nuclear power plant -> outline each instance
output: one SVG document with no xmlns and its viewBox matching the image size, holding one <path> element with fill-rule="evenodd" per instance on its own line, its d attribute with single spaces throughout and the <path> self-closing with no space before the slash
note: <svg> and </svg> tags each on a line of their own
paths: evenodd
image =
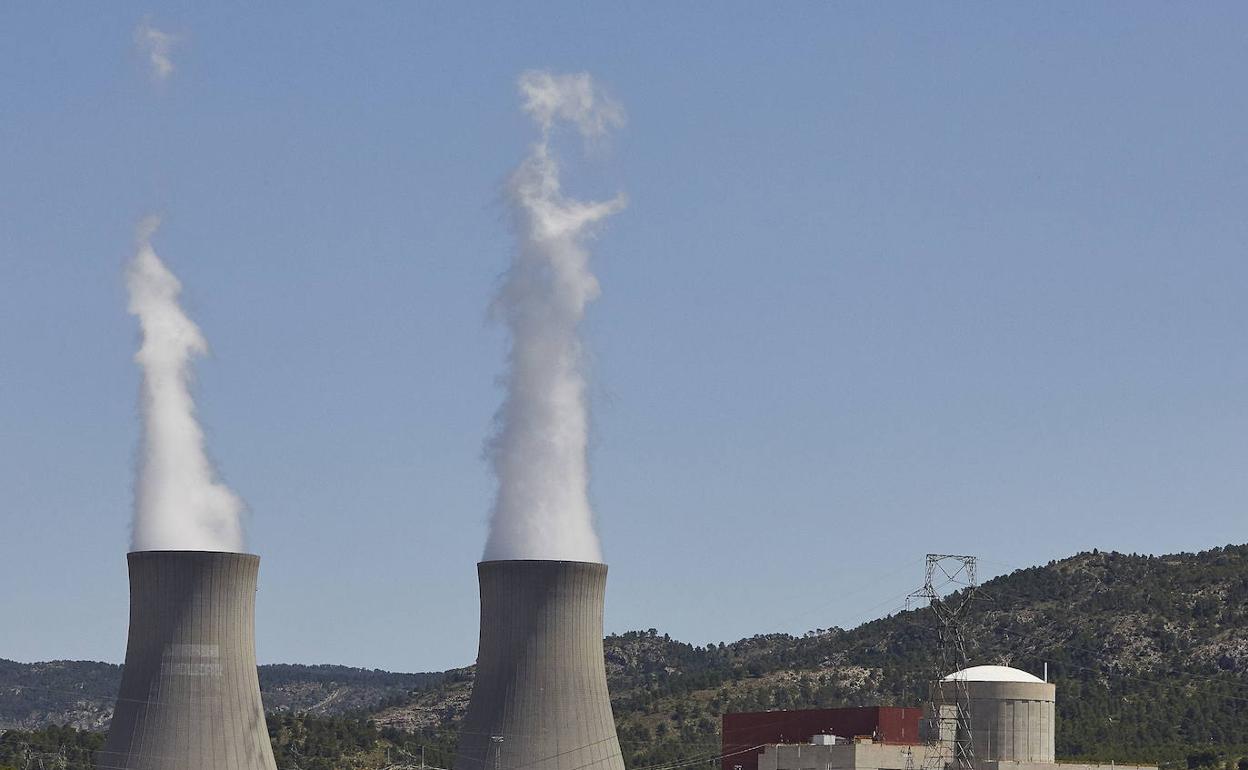
<svg viewBox="0 0 1248 770">
<path fill-rule="evenodd" d="M 475 683 L 462 726 L 454 770 L 625 770 L 607 688 L 603 643 L 603 619 L 607 565 L 573 561 L 509 560 L 478 563 L 481 626 Z"/>
<path fill-rule="evenodd" d="M 1149 766 L 1055 763 L 1055 685 L 1020 669 L 996 665 L 981 665 L 959 670 L 931 684 L 932 702 L 925 708 L 882 707 L 760 712 L 723 715 L 721 770 L 941 770 L 955 766 L 956 746 L 961 742 L 970 743 L 970 766 L 979 770 L 1156 770 Z M 957 703 L 967 704 L 961 721 L 951 714 Z"/>
<path fill-rule="evenodd" d="M 128 553 L 131 604 L 128 642 L 120 690 L 105 746 L 97 753 L 96 768 L 103 770 L 276 770 L 259 689 L 254 644 L 254 607 L 259 557 L 250 554 L 200 551 L 139 551 Z"/>
<path fill-rule="evenodd" d="M 477 566 L 480 596 L 479 645 L 471 697 L 458 731 L 453 770 L 625 770 L 607 683 L 603 634 L 606 577 L 589 494 L 590 388 L 582 330 L 586 308 L 601 291 L 585 245 L 600 222 L 625 207 L 625 196 L 585 203 L 565 196 L 551 140 L 555 123 L 567 123 L 589 141 L 622 122 L 620 107 L 584 73 L 559 75 L 532 69 L 517 82 L 539 136 L 505 186 L 517 247 L 490 310 L 509 330 L 508 366 L 500 381 L 507 390 L 486 450 L 499 485 L 483 559 Z M 143 370 L 142 408 L 144 427 L 129 567 L 130 619 L 125 664 L 108 736 L 96 756 L 96 770 L 277 770 L 260 692 L 255 650 L 254 619 L 259 557 L 243 551 L 243 500 L 220 480 L 206 450 L 190 387 L 192 359 L 208 351 L 205 337 L 177 303 L 182 285 L 151 246 L 160 219 L 149 216 L 137 229 L 137 249 L 126 271 L 130 312 L 138 318 L 144 339 L 135 359 Z M 941 625 L 941 675 L 931 673 L 930 704 L 925 707 L 870 707 L 723 715 L 721 770 L 1093 770 L 1097 765 L 1055 765 L 1055 686 L 1031 674 L 1004 666 L 969 666 L 959 624 L 976 588 L 975 556 L 928 554 L 925 588 L 910 595 L 928 600 Z M 404 747 L 375 737 L 361 748 L 389 767 L 415 770 L 415 764 L 391 764 L 389 749 Z M 670 770 L 715 762 L 705 756 L 653 767 Z M 422 743 L 419 770 L 442 770 L 426 766 Z M 1118 764 L 1116 770 L 1157 770 Z"/>
</svg>

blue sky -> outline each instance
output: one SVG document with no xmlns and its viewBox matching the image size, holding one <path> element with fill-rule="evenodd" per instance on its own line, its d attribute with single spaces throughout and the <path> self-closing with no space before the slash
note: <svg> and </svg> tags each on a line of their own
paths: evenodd
<svg viewBox="0 0 1248 770">
<path fill-rule="evenodd" d="M 500 395 L 504 335 L 485 315 L 511 249 L 499 187 L 535 138 L 514 88 L 526 68 L 591 73 L 628 111 L 627 126 L 602 147 L 561 144 L 571 193 L 600 200 L 623 190 L 631 201 L 592 245 L 602 290 L 584 330 L 593 354 L 593 498 L 610 573 L 607 629 L 655 628 L 694 643 L 857 623 L 896 608 L 920 581 L 926 551 L 978 553 L 988 574 L 1096 548 L 1159 553 L 1246 542 L 1248 487 L 1248 132 L 1248 9 L 1238 4 L 629 4 L 373 4 L 8 4 L 0 9 L 0 651 L 0 657 L 122 659 L 126 617 L 125 563 L 138 429 L 135 319 L 127 315 L 122 269 L 143 215 L 164 217 L 155 247 L 185 284 L 184 303 L 213 348 L 197 367 L 200 412 L 223 477 L 250 505 L 249 545 L 263 557 L 257 621 L 260 659 L 429 671 L 472 662 L 477 631 L 475 571 L 494 487 L 481 451 Z M 171 78 L 155 84 L 132 39 L 142 19 L 179 36 Z"/>
</svg>

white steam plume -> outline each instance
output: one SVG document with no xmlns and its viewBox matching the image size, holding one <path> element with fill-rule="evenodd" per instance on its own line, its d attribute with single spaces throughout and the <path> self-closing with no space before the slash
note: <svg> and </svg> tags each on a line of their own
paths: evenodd
<svg viewBox="0 0 1248 770">
<path fill-rule="evenodd" d="M 161 30 L 152 25 L 149 19 L 144 19 L 136 29 L 134 35 L 134 40 L 141 53 L 147 56 L 150 64 L 152 77 L 158 82 L 162 82 L 168 79 L 172 73 L 174 68 L 171 56 L 173 46 L 178 41 L 178 37 L 172 34 Z"/>
<path fill-rule="evenodd" d="M 622 111 L 596 88 L 589 74 L 559 75 L 536 71 L 523 74 L 518 81 L 525 109 L 541 129 L 541 136 L 524 162 L 511 175 L 506 190 L 518 244 L 513 259 L 492 309 L 504 321 L 510 337 L 505 399 L 496 416 L 497 430 L 486 448 L 499 483 L 484 560 L 527 559 L 602 561 L 588 496 L 588 408 L 580 326 L 587 304 L 599 295 L 599 284 L 590 270 L 584 242 L 595 224 L 624 207 L 623 195 L 607 202 L 585 203 L 565 197 L 560 190 L 559 169 L 550 149 L 551 131 L 559 121 L 571 123 L 586 140 L 600 136 L 623 121 Z"/>
<path fill-rule="evenodd" d="M 137 251 L 127 267 L 126 281 L 129 294 L 129 312 L 139 318 L 143 342 L 135 358 L 143 373 L 141 402 L 144 430 L 138 468 L 132 550 L 173 550 L 242 551 L 243 545 L 241 522 L 242 500 L 216 478 L 216 473 L 205 452 L 203 432 L 196 419 L 191 389 L 191 357 L 207 353 L 207 344 L 198 327 L 185 314 L 177 302 L 182 285 L 153 250 L 150 242 L 160 220 L 149 216 L 137 229 Z"/>
</svg>

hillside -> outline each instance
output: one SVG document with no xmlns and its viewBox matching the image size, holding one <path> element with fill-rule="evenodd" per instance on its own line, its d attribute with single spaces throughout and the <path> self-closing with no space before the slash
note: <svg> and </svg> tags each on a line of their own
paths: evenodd
<svg viewBox="0 0 1248 770">
<path fill-rule="evenodd" d="M 985 584 L 968 617 L 966 630 L 974 662 L 1012 665 L 1039 672 L 1046 662 L 1058 689 L 1058 755 L 1073 758 L 1155 761 L 1176 760 L 1213 745 L 1231 753 L 1248 751 L 1248 546 L 1231 546 L 1198 553 L 1157 557 L 1093 552 L 1004 575 Z M 607 637 L 606 656 L 612 697 L 626 754 L 638 766 L 717 753 L 719 715 L 726 711 L 870 704 L 919 705 L 936 667 L 934 625 L 927 610 L 911 610 L 873 621 L 849 631 L 833 629 L 796 637 L 776 633 L 703 648 L 682 644 L 652 630 Z M 380 724 L 412 729 L 453 729 L 469 693 L 465 675 L 372 716 Z"/>
<path fill-rule="evenodd" d="M 1059 757 L 1176 763 L 1196 767 L 1248 754 L 1248 546 L 1230 546 L 1197 553 L 1156 557 L 1093 552 L 1012 573 L 986 582 L 965 626 L 975 662 L 1008 664 L 1039 672 L 1046 662 L 1058 689 Z M 816 706 L 919 703 L 935 667 L 933 625 L 926 610 L 912 610 L 872 621 L 852 630 L 830 629 L 796 637 L 779 633 L 702 647 L 680 643 L 652 629 L 607 637 L 606 662 L 621 739 L 630 768 L 718 753 L 718 716 L 726 711 Z M 406 752 L 421 746 L 447 758 L 471 688 L 471 668 L 438 675 L 406 675 L 328 667 L 283 666 L 260 669 L 266 705 L 289 715 L 270 726 L 280 749 L 325 757 L 339 750 L 360 755 L 354 766 L 367 767 L 380 746 Z M 5 664 L 0 664 L 0 724 L 28 727 L 66 723 L 96 729 L 104 726 L 119 667 L 85 663 Z M 337 715 L 354 715 L 362 719 L 329 719 Z"/>
<path fill-rule="evenodd" d="M 36 729 L 54 724 L 92 731 L 106 730 L 112 714 L 112 703 L 120 683 L 122 666 L 114 664 L 78 661 L 56 661 L 26 664 L 0 659 L 0 729 Z M 259 677 L 266 710 L 271 713 L 303 713 L 319 716 L 332 716 L 381 708 L 393 702 L 409 700 L 412 694 L 441 681 L 446 675 L 429 673 L 403 674 L 330 665 L 278 665 L 259 666 Z"/>
</svg>

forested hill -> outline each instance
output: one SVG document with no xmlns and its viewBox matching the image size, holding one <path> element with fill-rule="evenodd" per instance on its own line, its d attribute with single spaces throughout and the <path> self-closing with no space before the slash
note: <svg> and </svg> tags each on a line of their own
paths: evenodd
<svg viewBox="0 0 1248 770">
<path fill-rule="evenodd" d="M 971 604 L 965 630 L 973 663 L 1002 663 L 1041 673 L 1046 662 L 1058 692 L 1058 754 L 1063 757 L 1147 761 L 1175 760 L 1214 747 L 1226 753 L 1248 754 L 1248 546 L 1230 546 L 1193 554 L 1148 556 L 1093 552 L 1000 576 L 981 587 L 980 599 Z M 636 766 L 716 752 L 719 717 L 724 711 L 871 704 L 919 705 L 937 669 L 934 622 L 928 610 L 911 610 L 870 622 L 852 630 L 831 629 L 796 637 L 779 633 L 704 647 L 687 645 L 650 631 L 607 637 L 606 654 L 611 690 L 625 751 Z M 402 705 L 374 715 L 378 723 L 411 729 L 453 728 L 469 693 L 468 675 L 458 675 Z"/>
<path fill-rule="evenodd" d="M 27 664 L 0 659 L 0 729 L 17 728 L 32 729 L 54 724 L 89 730 L 104 730 L 111 718 L 113 700 L 119 687 L 122 667 L 115 664 L 79 661 L 56 661 Z M 266 710 L 271 713 L 306 713 L 314 715 L 333 715 L 368 711 L 410 698 L 410 694 L 436 684 L 446 676 L 439 673 L 404 674 L 331 665 L 298 665 L 278 664 L 259 666 L 259 677 Z"/>
<path fill-rule="evenodd" d="M 971 607 L 965 630 L 974 663 L 1003 663 L 1038 672 L 1047 664 L 1058 689 L 1058 752 L 1060 757 L 1162 762 L 1175 766 L 1214 767 L 1248 754 L 1248 546 L 1230 546 L 1197 553 L 1156 557 L 1092 552 L 989 580 Z M 875 704 L 917 705 L 937 669 L 934 626 L 927 610 L 912 610 L 872 621 L 852 630 L 823 630 L 798 637 L 776 634 L 703 647 L 684 644 L 650 629 L 606 638 L 608 674 L 623 746 L 631 768 L 717 752 L 719 715 L 729 710 Z M 266 705 L 287 715 L 271 721 L 279 758 L 287 751 L 323 757 L 325 769 L 342 766 L 334 756 L 352 754 L 351 767 L 371 767 L 369 756 L 426 745 L 435 756 L 446 757 L 471 687 L 471 668 L 438 675 L 401 675 L 328 667 L 261 667 Z M 115 690 L 119 669 L 103 664 L 0 664 L 0 724 L 27 726 L 67 722 L 99 729 L 106 721 L 107 700 Z"/>
</svg>

